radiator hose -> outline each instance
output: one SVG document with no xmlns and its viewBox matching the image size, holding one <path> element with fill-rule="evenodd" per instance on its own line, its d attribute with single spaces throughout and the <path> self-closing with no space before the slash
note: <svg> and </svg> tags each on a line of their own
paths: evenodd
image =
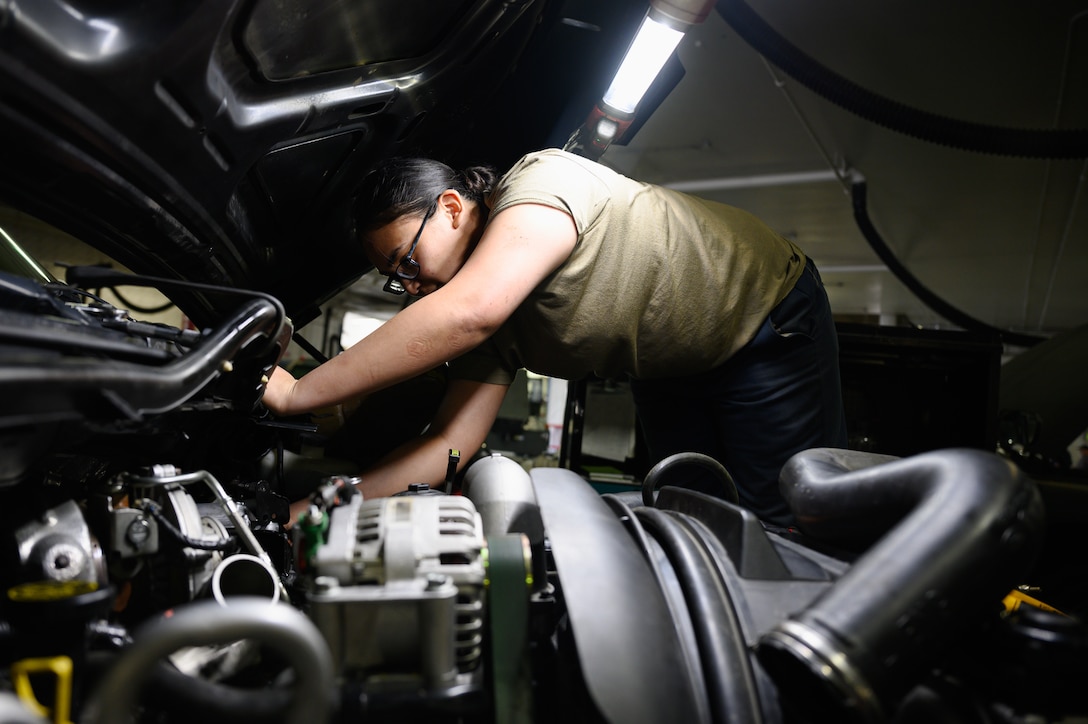
<svg viewBox="0 0 1088 724">
<path fill-rule="evenodd" d="M 783 702 L 804 702 L 802 718 L 814 721 L 883 722 L 908 682 L 917 681 L 918 670 L 953 643 L 958 630 L 1000 608 L 1001 599 L 1027 571 L 1039 549 L 1044 520 L 1043 504 L 1035 485 L 1008 460 L 981 450 L 949 449 L 901 459 L 853 451 L 823 448 L 805 451 L 790 459 L 780 475 L 781 489 L 803 532 L 813 538 L 837 543 L 879 540 L 829 589 L 809 606 L 760 638 L 758 658 L 775 681 Z"/>
<path fill-rule="evenodd" d="M 113 665 L 96 688 L 88 705 L 86 721 L 93 724 L 125 724 L 131 721 L 131 714 L 143 682 L 157 672 L 159 660 L 182 647 L 224 644 L 243 639 L 249 639 L 267 646 L 290 663 L 296 674 L 293 696 L 283 712 L 285 721 L 291 724 L 315 724 L 328 721 L 335 699 L 333 691 L 334 675 L 333 666 L 326 642 L 314 625 L 305 615 L 288 605 L 250 597 L 236 597 L 226 607 L 212 600 L 201 601 L 171 610 L 141 626 L 134 634 L 134 642 Z M 237 706 L 232 697 L 224 697 L 224 707 Z M 193 692 L 201 692 L 205 687 L 198 687 Z"/>
</svg>

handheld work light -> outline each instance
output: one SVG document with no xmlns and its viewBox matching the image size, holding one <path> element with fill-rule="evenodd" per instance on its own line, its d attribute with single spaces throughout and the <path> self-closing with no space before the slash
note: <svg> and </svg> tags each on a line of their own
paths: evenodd
<svg viewBox="0 0 1088 724">
<path fill-rule="evenodd" d="M 689 28 L 704 21 L 714 6 L 714 0 L 653 0 L 612 81 L 600 102 L 596 105 L 580 128 L 575 130 L 564 149 L 595 160 L 633 123 L 639 102 L 675 50 L 684 34 Z"/>
</svg>

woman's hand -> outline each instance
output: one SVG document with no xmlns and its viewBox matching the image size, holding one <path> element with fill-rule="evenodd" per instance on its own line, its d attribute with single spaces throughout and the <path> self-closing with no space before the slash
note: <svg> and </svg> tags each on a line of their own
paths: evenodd
<svg viewBox="0 0 1088 724">
<path fill-rule="evenodd" d="M 267 384 L 261 402 L 274 414 L 281 416 L 289 414 L 289 401 L 297 380 L 284 368 L 276 366 Z"/>
</svg>

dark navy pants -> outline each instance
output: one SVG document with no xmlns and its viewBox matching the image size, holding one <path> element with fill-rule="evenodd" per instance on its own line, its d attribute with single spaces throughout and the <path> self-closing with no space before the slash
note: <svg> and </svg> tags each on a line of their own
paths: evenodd
<svg viewBox="0 0 1088 724">
<path fill-rule="evenodd" d="M 737 483 L 741 504 L 768 523 L 790 525 L 794 521 L 778 489 L 778 476 L 783 464 L 795 453 L 813 447 L 846 447 L 846 434 L 838 361 L 838 341 L 827 296 L 815 265 L 809 260 L 796 286 L 770 314 L 754 338 L 724 364 L 706 373 L 676 378 L 632 381 L 632 390 L 642 428 L 654 463 L 677 452 L 695 451 L 712 456 L 724 465 Z M 690 478 L 679 484 L 712 493 L 721 489 L 693 466 Z M 664 484 L 678 484 L 672 475 Z"/>
</svg>

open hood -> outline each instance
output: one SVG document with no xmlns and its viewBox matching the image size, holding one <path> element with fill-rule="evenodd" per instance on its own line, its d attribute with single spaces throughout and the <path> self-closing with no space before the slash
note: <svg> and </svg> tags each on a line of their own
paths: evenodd
<svg viewBox="0 0 1088 724">
<path fill-rule="evenodd" d="M 347 206 L 356 184 L 377 161 L 390 155 L 424 154 L 452 163 L 483 162 L 503 167 L 528 150 L 563 143 L 600 94 L 647 6 L 639 0 L 560 2 L 552 0 L 488 0 L 361 2 L 338 0 L 237 0 L 233 2 L 104 2 L 100 0 L 34 0 L 0 5 L 0 130 L 6 146 L 0 188 L 4 200 L 88 242 L 138 273 L 251 288 L 276 295 L 298 324 L 317 314 L 317 306 L 365 272 L 368 264 L 351 238 Z M 179 303 L 197 324 L 217 303 L 194 296 Z"/>
<path fill-rule="evenodd" d="M 906 458 L 859 450 L 807 449 L 790 460 L 779 482 L 799 526 L 771 527 L 731 502 L 684 489 L 706 456 L 686 451 L 658 463 L 637 487 L 606 494 L 573 468 L 524 466 L 487 448 L 448 452 L 443 490 L 404 477 L 399 494 L 366 500 L 353 485 L 360 470 L 421 431 L 445 385 L 442 374 L 424 376 L 413 389 L 391 388 L 332 414 L 274 418 L 260 401 L 293 332 L 369 267 L 352 236 L 348 210 L 357 183 L 381 158 L 424 153 L 458 166 L 485 161 L 503 169 L 529 150 L 564 143 L 595 106 L 646 10 L 646 0 L 0 0 L 0 212 L 30 228 L 66 231 L 140 276 L 76 258 L 63 282 L 0 225 L 0 722 L 328 724 L 537 722 L 751 724 L 1085 721 L 1086 650 L 1082 500 L 1073 485 L 1039 486 L 1010 460 L 978 448 L 938 449 Z M 178 325 L 130 316 L 155 308 L 98 293 L 150 284 L 185 313 Z M 652 93 L 658 98 L 683 72 L 675 62 Z M 925 349 L 905 354 L 934 369 Z M 291 502 L 303 500 L 307 511 L 291 519 Z"/>
</svg>

